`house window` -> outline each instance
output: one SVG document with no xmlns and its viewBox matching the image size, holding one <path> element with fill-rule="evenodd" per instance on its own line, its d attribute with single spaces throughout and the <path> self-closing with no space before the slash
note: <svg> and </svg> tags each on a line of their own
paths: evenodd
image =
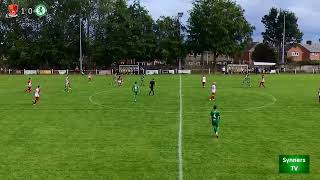
<svg viewBox="0 0 320 180">
<path fill-rule="evenodd" d="M 200 63 L 201 62 L 196 62 L 196 66 L 197 64 L 199 67 Z"/>
<path fill-rule="evenodd" d="M 197 53 L 198 58 L 200 55 L 201 57 L 201 53 Z"/>
<path fill-rule="evenodd" d="M 189 62 L 189 65 L 192 66 L 193 64 L 193 62 Z"/>
<path fill-rule="evenodd" d="M 189 53 L 190 58 L 191 57 L 194 57 L 194 53 Z"/>
<path fill-rule="evenodd" d="M 299 52 L 292 52 L 292 56 L 296 57 L 299 56 Z"/>
</svg>

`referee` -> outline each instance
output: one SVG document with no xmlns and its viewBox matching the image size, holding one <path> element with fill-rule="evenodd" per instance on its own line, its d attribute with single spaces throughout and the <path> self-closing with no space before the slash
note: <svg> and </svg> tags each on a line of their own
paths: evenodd
<svg viewBox="0 0 320 180">
<path fill-rule="evenodd" d="M 153 78 L 150 82 L 150 87 L 149 85 L 150 90 L 149 95 L 150 97 L 152 93 L 152 96 L 154 96 L 154 94 L 155 81 Z"/>
</svg>

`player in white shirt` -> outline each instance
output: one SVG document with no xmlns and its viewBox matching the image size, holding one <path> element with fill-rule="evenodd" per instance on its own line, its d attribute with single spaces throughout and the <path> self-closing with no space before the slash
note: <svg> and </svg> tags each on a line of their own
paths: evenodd
<svg viewBox="0 0 320 180">
<path fill-rule="evenodd" d="M 264 86 L 265 82 L 265 78 L 263 74 L 262 77 L 262 79 L 260 81 L 259 87 L 264 87 L 265 89 L 265 84 Z"/>
<path fill-rule="evenodd" d="M 211 96 L 209 100 L 211 101 L 215 101 L 216 97 L 215 98 L 216 94 L 217 87 L 216 86 L 216 82 L 213 82 L 211 88 Z"/>
<path fill-rule="evenodd" d="M 206 82 L 206 78 L 203 74 L 202 79 L 202 87 L 205 88 Z"/>
<path fill-rule="evenodd" d="M 37 86 L 36 90 L 35 88 L 35 99 L 33 105 L 36 105 L 38 102 L 40 98 L 40 86 Z"/>
<path fill-rule="evenodd" d="M 92 78 L 92 76 L 91 71 L 88 75 L 88 81 L 91 82 Z"/>
<path fill-rule="evenodd" d="M 119 75 L 117 80 L 118 86 L 119 87 L 121 87 L 123 84 L 123 79 L 121 75 Z"/>
</svg>

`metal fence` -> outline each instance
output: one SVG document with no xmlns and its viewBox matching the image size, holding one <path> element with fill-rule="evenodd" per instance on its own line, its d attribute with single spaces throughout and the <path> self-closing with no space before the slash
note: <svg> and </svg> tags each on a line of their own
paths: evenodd
<svg viewBox="0 0 320 180">
<path fill-rule="evenodd" d="M 1 69 L 0 72 L 0 74 L 17 75 L 75 75 L 80 74 L 82 73 L 78 70 L 67 70 L 69 69 L 63 70 L 52 70 L 54 69 L 48 70 L 29 70 L 23 69 L 25 70 L 9 69 Z M 114 74 L 113 70 L 87 70 L 83 71 L 83 74 L 87 74 L 102 75 L 109 75 Z"/>
<path fill-rule="evenodd" d="M 298 66 L 286 65 L 282 67 L 279 66 L 272 70 L 264 69 L 260 71 L 256 71 L 255 68 L 248 68 L 249 72 L 260 74 L 261 73 L 272 73 L 272 71 L 279 73 L 285 73 L 294 74 L 303 73 L 316 74 L 320 74 L 320 65 L 304 65 Z M 21 75 L 75 75 L 79 75 L 82 73 L 78 70 L 57 70 L 51 69 L 47 70 L 29 70 L 23 69 L 25 70 L 13 69 L 0 69 L 0 74 Z M 143 72 L 146 74 L 189 74 L 189 72 L 192 74 L 213 74 L 212 68 L 208 67 L 202 68 L 204 67 L 186 67 L 179 71 L 176 67 L 175 69 L 171 68 L 166 68 L 162 67 L 159 69 L 155 67 L 153 68 L 148 68 Z M 104 70 L 100 70 L 96 69 L 97 70 L 85 70 L 82 74 L 88 74 L 90 73 L 94 75 L 108 75 L 117 74 L 117 70 L 111 69 Z M 242 72 L 230 72 L 223 68 L 223 66 L 217 66 L 215 73 L 234 74 L 238 74 Z M 145 73 L 148 71 L 159 71 L 156 73 Z"/>
</svg>

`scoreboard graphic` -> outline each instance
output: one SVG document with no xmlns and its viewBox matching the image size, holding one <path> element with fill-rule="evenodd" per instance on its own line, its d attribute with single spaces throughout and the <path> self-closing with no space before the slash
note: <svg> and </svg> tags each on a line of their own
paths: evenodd
<svg viewBox="0 0 320 180">
<path fill-rule="evenodd" d="M 39 17 L 41 17 L 46 16 L 48 12 L 47 7 L 45 4 L 45 3 L 40 2 L 37 4 L 32 6 L 30 5 L 25 5 L 29 3 L 24 3 L 24 1 L 22 0 L 0 0 L 0 17 L 11 18 L 15 18 L 19 16 L 28 16 L 35 15 Z"/>
</svg>

